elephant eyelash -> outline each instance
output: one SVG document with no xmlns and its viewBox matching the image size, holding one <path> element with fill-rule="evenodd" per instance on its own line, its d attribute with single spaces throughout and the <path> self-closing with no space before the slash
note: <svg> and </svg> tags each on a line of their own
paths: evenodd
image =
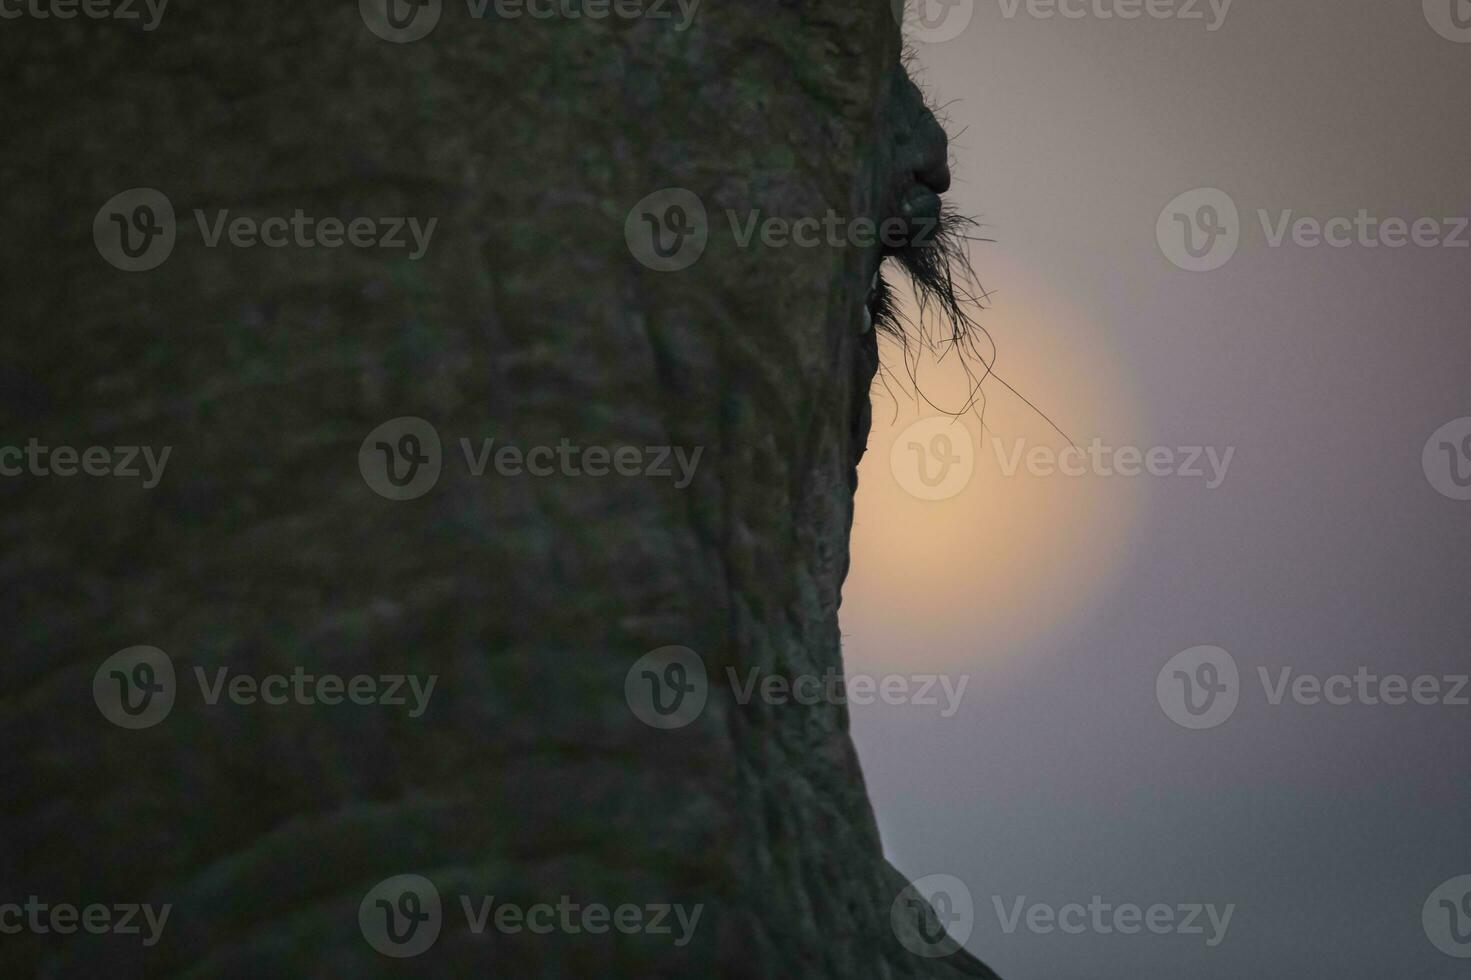
<svg viewBox="0 0 1471 980">
<path fill-rule="evenodd" d="M 881 269 L 870 305 L 876 332 L 898 347 L 909 380 L 918 397 L 940 412 L 958 416 L 974 411 L 985 429 L 986 382 L 991 379 L 1002 385 L 1072 445 L 1074 440 L 1049 417 L 994 370 L 998 350 L 989 332 L 973 315 L 985 309 L 990 296 L 981 284 L 972 264 L 969 247 L 972 242 L 995 242 L 972 234 L 980 223 L 945 204 L 935 228 L 890 255 L 908 277 L 915 295 L 915 315 L 911 318 L 899 304 Z M 919 359 L 925 352 L 935 352 L 941 359 L 956 352 L 971 383 L 968 398 L 959 409 L 942 409 L 923 394 L 918 377 Z"/>
<path fill-rule="evenodd" d="M 996 350 L 989 334 L 972 315 L 984 309 L 987 295 L 976 276 L 969 253 L 969 243 L 984 240 L 970 234 L 979 224 L 946 204 L 935 226 L 889 255 L 909 279 L 915 298 L 915 314 L 912 318 L 897 301 L 893 289 L 881 270 L 871 303 L 875 330 L 898 348 L 912 382 L 917 382 L 918 357 L 928 351 L 939 351 L 942 356 L 955 348 L 967 365 L 981 365 L 984 369 L 973 395 L 961 413 L 971 410 L 980 396 L 979 386 L 990 373 Z"/>
</svg>

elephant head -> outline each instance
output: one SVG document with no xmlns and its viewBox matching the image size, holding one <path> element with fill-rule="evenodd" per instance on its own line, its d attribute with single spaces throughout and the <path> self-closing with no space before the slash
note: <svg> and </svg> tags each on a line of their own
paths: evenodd
<svg viewBox="0 0 1471 980">
<path fill-rule="evenodd" d="M 362 5 L 196 7 L 149 33 L 60 21 L 2 35 L 12 79 L 5 172 L 13 189 L 5 248 L 5 431 L 53 452 L 51 469 L 6 480 L 4 587 L 14 617 L 5 689 L 4 901 L 171 907 L 156 944 L 131 935 L 23 931 L 0 946 L 7 973 L 224 976 L 457 976 L 488 968 L 511 975 L 990 976 L 963 952 L 916 956 L 905 930 L 943 938 L 884 859 L 841 700 L 783 706 L 740 695 L 744 682 L 840 670 L 838 610 L 879 332 L 902 330 L 879 265 L 888 256 L 957 312 L 945 243 L 946 140 L 902 67 L 900 31 L 885 0 L 707 3 L 682 30 L 644 4 L 641 18 L 506 19 L 486 5 Z M 742 229 L 829 215 L 904 228 L 892 242 L 776 246 Z M 549 933 L 495 918 L 504 905 L 612 909 L 601 930 L 571 912 Z M 110 474 L 60 477 L 54 448 L 106 448 Z M 153 487 L 118 472 L 127 449 L 168 459 Z M 671 262 L 670 231 L 694 235 L 698 258 Z M 623 907 L 640 910 L 640 929 L 621 929 Z"/>
</svg>

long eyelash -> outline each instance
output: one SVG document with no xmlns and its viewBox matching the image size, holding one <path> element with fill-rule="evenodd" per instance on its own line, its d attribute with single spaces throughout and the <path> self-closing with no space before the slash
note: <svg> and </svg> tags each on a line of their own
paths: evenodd
<svg viewBox="0 0 1471 980">
<path fill-rule="evenodd" d="M 875 329 L 898 349 L 913 388 L 922 398 L 917 375 L 920 358 L 927 352 L 937 352 L 942 358 L 952 349 L 958 349 L 972 388 L 963 408 L 945 413 L 961 415 L 985 404 L 981 385 L 992 373 L 996 350 L 990 335 L 971 315 L 971 310 L 984 310 L 987 295 L 977 278 L 966 247 L 970 241 L 983 241 L 968 233 L 979 224 L 946 205 L 934 230 L 921 243 L 912 243 L 891 256 L 906 273 L 915 291 L 917 317 L 911 319 L 898 303 L 888 280 L 881 274 L 873 303 Z M 937 311 L 946 331 L 937 333 L 931 313 Z M 978 363 L 985 368 L 978 380 L 973 365 Z M 990 347 L 989 354 L 982 349 L 982 343 Z"/>
<path fill-rule="evenodd" d="M 937 411 L 956 416 L 975 411 L 985 430 L 986 395 L 982 386 L 992 377 L 1019 398 L 1070 443 L 1074 442 L 1053 420 L 994 371 L 997 349 L 989 332 L 973 318 L 971 311 L 983 311 L 990 297 L 976 276 L 969 254 L 969 243 L 992 241 L 969 234 L 980 224 L 946 205 L 933 232 L 922 242 L 908 244 L 892 256 L 906 273 L 915 291 L 917 317 L 910 319 L 896 301 L 892 288 L 881 274 L 872 304 L 875 330 L 897 347 L 915 393 Z M 963 407 L 949 411 L 934 404 L 921 390 L 917 374 L 921 355 L 932 351 L 941 359 L 956 351 L 971 386 Z M 934 330 L 932 313 L 937 313 L 942 329 Z M 984 368 L 977 377 L 976 364 Z M 883 381 L 887 390 L 887 369 Z"/>
</svg>

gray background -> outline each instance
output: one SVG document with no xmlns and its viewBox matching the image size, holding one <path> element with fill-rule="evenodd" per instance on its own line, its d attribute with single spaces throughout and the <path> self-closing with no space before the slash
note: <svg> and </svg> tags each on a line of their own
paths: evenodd
<svg viewBox="0 0 1471 980">
<path fill-rule="evenodd" d="M 1471 249 L 1268 248 L 1256 209 L 1315 216 L 1464 217 L 1471 208 L 1471 149 L 1466 109 L 1471 49 L 1432 32 L 1419 3 L 1236 0 L 1219 32 L 1198 21 L 1005 18 L 998 0 L 986 0 L 958 38 L 916 46 L 917 74 L 947 115 L 955 152 L 955 204 L 987 222 L 973 258 L 994 298 L 982 321 L 998 345 L 997 371 L 1080 444 L 1236 447 L 1226 482 L 1212 491 L 1199 479 L 1004 476 L 988 440 L 1060 447 L 1066 443 L 998 383 L 987 384 L 986 429 L 966 418 L 977 471 L 959 496 L 931 503 L 905 493 L 889 453 L 903 427 L 935 411 L 914 401 L 904 380 L 876 400 L 876 430 L 861 473 L 854 558 L 842 612 L 848 672 L 969 674 L 962 710 L 949 719 L 919 704 L 854 706 L 855 734 L 890 856 L 908 876 L 954 873 L 970 886 L 978 915 L 969 946 L 1007 978 L 1466 977 L 1471 962 L 1441 955 L 1422 932 L 1421 907 L 1436 885 L 1471 871 L 1467 707 L 1268 704 L 1256 668 L 1316 673 L 1466 673 L 1470 635 L 1471 505 L 1441 497 L 1426 479 L 1420 454 L 1436 428 L 1471 413 Z M 1003 934 L 992 900 L 1085 904 L 1096 894 L 1115 902 L 1236 904 L 1226 942 L 1208 950 L 1202 937 Z M 1185 273 L 1166 260 L 1155 238 L 1156 218 L 1172 197 L 1196 187 L 1221 187 L 1237 202 L 1245 229 L 1238 253 L 1217 272 Z M 1191 732 L 1170 722 L 1155 699 L 1155 675 L 1174 654 L 1203 643 L 1227 648 L 1242 669 L 1241 705 L 1223 727 Z M 963 405 L 965 386 L 953 360 L 921 366 L 919 387 L 944 408 Z"/>
</svg>

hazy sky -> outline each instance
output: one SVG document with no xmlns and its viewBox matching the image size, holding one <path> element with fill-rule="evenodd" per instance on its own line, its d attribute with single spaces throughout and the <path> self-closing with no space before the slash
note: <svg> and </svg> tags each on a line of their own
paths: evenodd
<svg viewBox="0 0 1471 980">
<path fill-rule="evenodd" d="M 1438 950 L 1426 924 L 1459 925 L 1469 942 L 1440 941 L 1471 957 L 1471 900 L 1454 924 L 1448 910 L 1471 885 L 1440 888 L 1471 868 L 1471 688 L 1450 705 L 1456 675 L 1471 672 L 1471 506 L 1448 475 L 1471 475 L 1471 426 L 1432 433 L 1471 414 L 1471 247 L 1387 247 L 1385 218 L 1421 219 L 1422 240 L 1470 242 L 1471 186 L 1471 2 L 1457 0 L 1466 30 L 1457 35 L 1449 1 L 1234 0 L 1222 20 L 1201 0 L 1202 19 L 1100 19 L 1116 0 L 1073 0 L 1083 18 L 1033 17 L 1025 0 L 963 0 L 953 9 L 972 18 L 956 37 L 916 45 L 921 83 L 944 106 L 954 140 L 955 202 L 987 224 L 973 258 L 995 301 L 982 319 L 1000 351 L 996 370 L 1093 455 L 1057 457 L 1068 443 L 999 384 L 991 383 L 984 431 L 975 417 L 905 432 L 935 410 L 881 394 L 861 487 L 843 624 L 849 673 L 943 674 L 968 681 L 957 711 L 917 704 L 853 706 L 855 733 L 891 859 L 912 878 L 945 873 L 965 882 L 976 910 L 969 946 L 1009 980 L 1294 977 L 1439 980 L 1471 975 L 1471 961 Z M 1102 934 L 1091 912 L 1078 935 L 1044 930 L 1047 912 L 1097 897 L 1110 906 L 1207 906 L 1232 915 L 1223 931 L 1201 912 L 1202 934 Z M 1437 704 L 1370 704 L 1355 685 L 1339 705 L 1293 696 L 1293 680 L 1357 674 L 1440 677 Z M 950 363 L 924 369 L 920 387 L 940 405 L 962 404 L 962 377 Z M 1181 714 L 1184 678 L 1220 687 L 1209 714 Z M 1333 226 L 1343 248 L 1294 239 L 1291 223 L 1307 216 Z M 1201 646 L 1220 648 L 1237 670 L 1233 685 L 1215 652 L 1170 659 Z M 1088 475 L 1053 473 L 1059 461 Z"/>
</svg>

